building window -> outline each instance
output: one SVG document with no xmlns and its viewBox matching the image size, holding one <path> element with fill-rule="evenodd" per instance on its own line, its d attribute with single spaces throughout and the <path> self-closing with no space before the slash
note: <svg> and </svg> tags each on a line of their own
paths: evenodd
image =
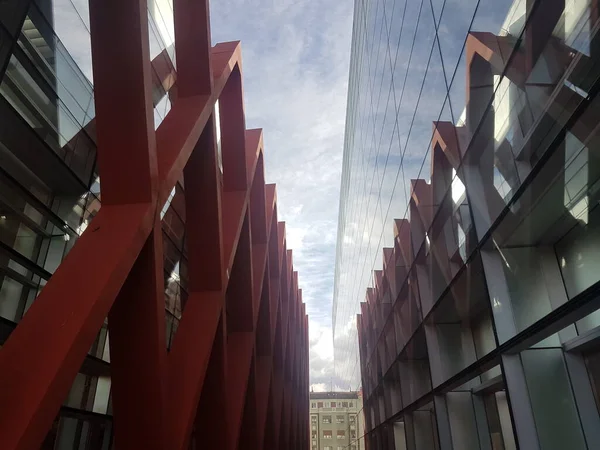
<svg viewBox="0 0 600 450">
<path fill-rule="evenodd" d="M 357 416 L 352 415 L 350 416 L 349 417 L 349 422 L 351 423 L 355 423 L 355 417 Z"/>
<path fill-rule="evenodd" d="M 600 351 L 584 354 L 584 358 L 588 372 L 597 407 L 600 413 Z"/>
<path fill-rule="evenodd" d="M 311 403 L 311 408 L 314 408 L 312 409 L 316 408 L 316 403 L 314 402 Z"/>
<path fill-rule="evenodd" d="M 356 439 L 356 431 L 352 430 L 351 429 L 350 434 L 351 439 Z"/>
<path fill-rule="evenodd" d="M 349 407 L 352 407 L 350 408 L 354 407 L 354 406 L 353 402 L 349 402 Z"/>
<path fill-rule="evenodd" d="M 313 439 L 317 439 L 317 432 L 315 431 L 314 430 L 311 434 L 311 438 Z"/>
<path fill-rule="evenodd" d="M 342 402 L 342 406 L 343 408 L 347 408 L 348 406 L 348 402 Z"/>
<path fill-rule="evenodd" d="M 337 438 L 340 439 L 345 439 L 346 437 L 346 435 L 345 430 L 337 430 Z"/>
<path fill-rule="evenodd" d="M 323 423 L 327 424 L 331 424 L 332 418 L 330 415 L 326 415 L 328 416 L 323 416 L 322 421 Z"/>
<path fill-rule="evenodd" d="M 331 407 L 334 408 L 336 407 L 336 402 L 331 402 Z"/>
<path fill-rule="evenodd" d="M 323 439 L 332 439 L 333 437 L 333 431 L 331 430 L 324 430 L 323 433 Z"/>
<path fill-rule="evenodd" d="M 319 408 L 323 408 L 324 405 L 323 402 L 317 402 L 317 407 Z"/>
<path fill-rule="evenodd" d="M 345 421 L 345 417 L 342 415 L 337 415 L 336 418 L 336 423 L 341 424 L 343 424 Z"/>
<path fill-rule="evenodd" d="M 311 418 L 311 422 L 313 423 L 317 423 L 318 421 L 317 417 L 316 415 L 312 415 Z"/>
</svg>

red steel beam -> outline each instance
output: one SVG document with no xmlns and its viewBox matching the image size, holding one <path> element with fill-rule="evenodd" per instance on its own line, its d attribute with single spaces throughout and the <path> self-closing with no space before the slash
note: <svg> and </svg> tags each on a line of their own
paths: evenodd
<svg viewBox="0 0 600 450">
<path fill-rule="evenodd" d="M 182 97 L 188 97 L 200 95 L 210 95 L 212 91 L 213 81 L 211 70 L 211 40 L 209 18 L 209 0 L 174 0 L 173 3 L 178 81 L 178 95 Z"/>
<path fill-rule="evenodd" d="M 93 66 L 95 83 L 96 125 L 98 149 L 98 165 L 102 180 L 102 205 L 126 205 L 143 202 L 155 204 L 157 200 L 158 175 L 152 94 L 152 73 L 150 61 L 146 0 L 90 2 L 90 22 L 92 37 Z M 165 341 L 162 238 L 158 211 L 154 210 L 154 227 L 113 305 L 109 314 L 113 414 L 115 421 L 114 441 L 117 448 L 132 448 L 136 446 L 159 450 L 164 448 L 166 438 L 163 418 L 165 394 L 164 386 L 166 354 Z M 124 76 L 122 82 L 114 82 L 115 66 Z M 136 324 L 134 334 L 131 324 Z M 121 425 L 125 420 L 127 427 Z"/>
<path fill-rule="evenodd" d="M 90 2 L 90 21 L 93 62 L 98 158 L 99 171 L 102 175 L 102 205 L 152 202 L 158 178 L 152 96 L 152 78 L 150 60 L 146 0 L 108 0 Z M 115 73 L 123 74 L 118 79 Z"/>
</svg>

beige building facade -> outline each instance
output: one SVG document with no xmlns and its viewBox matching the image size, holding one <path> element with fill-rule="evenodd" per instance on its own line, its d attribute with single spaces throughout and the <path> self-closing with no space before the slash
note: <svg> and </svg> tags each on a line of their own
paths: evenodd
<svg viewBox="0 0 600 450">
<path fill-rule="evenodd" d="M 310 434 L 311 450 L 364 450 L 363 440 L 364 426 L 362 407 L 362 392 L 310 392 Z"/>
</svg>

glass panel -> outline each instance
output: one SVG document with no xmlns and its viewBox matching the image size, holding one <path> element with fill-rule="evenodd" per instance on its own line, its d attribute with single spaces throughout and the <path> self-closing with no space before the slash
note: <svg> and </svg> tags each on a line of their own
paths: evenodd
<svg viewBox="0 0 600 450">
<path fill-rule="evenodd" d="M 537 349 L 524 351 L 521 355 L 539 440 L 543 450 L 582 449 L 587 449 L 578 416 L 565 363 L 563 358 L 562 349 Z"/>
<path fill-rule="evenodd" d="M 516 450 L 516 446 L 509 409 L 506 398 L 506 392 L 504 390 L 488 394 L 484 396 L 484 401 L 489 431 L 493 450 Z"/>
<path fill-rule="evenodd" d="M 72 385 L 64 405 L 74 408 L 81 409 L 85 402 L 89 380 L 87 376 L 81 373 L 78 373 L 75 378 Z"/>
<path fill-rule="evenodd" d="M 52 448 L 55 450 L 109 450 L 112 438 L 112 426 L 111 421 L 97 416 L 82 414 L 74 415 L 69 411 L 61 411 L 57 428 L 54 432 L 49 433 L 45 440 L 43 448 Z"/>
<path fill-rule="evenodd" d="M 39 136 L 51 147 L 80 178 L 84 183 L 88 184 L 95 157 L 95 146 L 85 133 L 79 133 L 81 126 L 59 97 L 43 81 L 37 80 L 39 73 L 25 67 L 24 62 L 12 55 L 6 75 L 0 87 L 0 92 L 34 129 Z"/>
<path fill-rule="evenodd" d="M 563 41 L 568 46 L 588 56 L 591 55 L 590 47 L 591 29 L 593 22 L 593 18 L 589 16 L 592 12 L 591 7 L 591 0 L 565 0 L 565 11 L 562 20 L 562 26 L 555 29 L 553 35 Z"/>
<path fill-rule="evenodd" d="M 584 358 L 593 392 L 596 405 L 600 414 L 600 351 L 597 350 L 584 354 Z"/>
<path fill-rule="evenodd" d="M 512 248 L 498 249 L 505 263 L 503 267 L 507 282 L 515 321 L 518 331 L 523 330 L 547 314 L 552 310 L 537 248 Z"/>
<path fill-rule="evenodd" d="M 92 80 L 91 53 L 91 42 L 89 32 L 89 8 L 86 1 L 82 0 L 54 0 L 49 2 L 44 0 L 35 0 L 39 8 L 44 15 L 47 22 L 54 28 L 68 53 L 74 57 L 78 67 L 82 69 L 88 79 Z"/>
<path fill-rule="evenodd" d="M 60 424 L 59 433 L 56 442 L 55 446 L 55 450 L 73 450 L 75 443 L 76 436 L 78 423 L 77 419 L 69 417 L 64 417 L 60 419 Z"/>
<path fill-rule="evenodd" d="M 0 289 L 0 316 L 14 321 L 17 320 L 21 306 L 21 301 L 23 290 L 23 284 L 5 276 L 0 278 L 2 281 Z"/>
<path fill-rule="evenodd" d="M 31 271 L 17 262 L 4 252 L 0 252 L 0 316 L 15 322 L 19 321 L 41 289 L 45 284 L 46 280 L 41 278 L 38 274 Z"/>
<path fill-rule="evenodd" d="M 452 442 L 454 443 L 454 448 L 460 448 L 466 450 L 480 450 L 478 435 L 477 425 L 474 412 L 471 392 L 467 391 L 465 392 L 449 392 L 446 396 L 446 402 L 451 431 Z"/>
<path fill-rule="evenodd" d="M 174 33 L 173 4 L 172 0 L 150 0 L 148 3 L 149 25 L 151 37 L 151 60 L 163 50 L 173 45 L 175 41 Z"/>
<path fill-rule="evenodd" d="M 90 355 L 101 359 L 104 353 L 105 345 L 107 344 L 106 340 L 108 332 L 107 324 L 105 319 L 105 322 L 99 331 L 97 336 L 89 352 Z"/>
<path fill-rule="evenodd" d="M 458 61 L 462 52 L 464 43 L 472 21 L 474 18 L 476 8 L 479 2 L 475 0 L 445 0 L 442 14 L 438 29 L 438 35 L 446 80 L 449 87 L 453 77 Z M 486 30 L 496 32 L 495 28 Z"/>
<path fill-rule="evenodd" d="M 413 413 L 412 412 L 414 436 L 416 448 L 425 448 L 435 450 L 439 450 L 439 442 L 437 434 L 437 425 L 434 412 L 432 406 L 430 410 L 420 410 Z"/>
<path fill-rule="evenodd" d="M 570 232 L 560 241 L 556 245 L 556 250 L 568 295 L 571 299 L 599 281 L 600 267 L 600 232 L 598 225 L 600 221 L 600 212 L 597 205 L 593 205 L 591 210 L 586 206 L 580 214 L 585 214 L 586 221 L 580 219 Z"/>
</svg>

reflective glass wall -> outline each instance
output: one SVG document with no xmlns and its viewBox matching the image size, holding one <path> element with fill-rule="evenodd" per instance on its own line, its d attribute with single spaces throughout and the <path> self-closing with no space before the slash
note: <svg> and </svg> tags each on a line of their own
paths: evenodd
<svg viewBox="0 0 600 450">
<path fill-rule="evenodd" d="M 468 93 L 466 82 L 470 64 L 465 51 L 468 35 L 489 34 L 504 37 L 499 52 L 506 61 L 514 47 L 525 39 L 524 28 L 527 12 L 536 2 L 523 0 L 507 1 L 473 0 L 463 1 L 441 0 L 434 1 L 364 0 L 355 2 L 355 8 L 338 239 L 333 313 L 337 371 L 339 376 L 355 387 L 359 383 L 355 319 L 367 288 L 374 286 L 373 270 L 383 269 L 384 249 L 394 247 L 394 219 L 408 218 L 413 179 L 430 180 L 432 163 L 431 146 L 436 121 L 450 122 L 465 129 L 469 94 L 473 93 L 472 111 L 482 115 L 488 105 L 495 110 L 493 121 L 496 156 L 505 160 L 508 150 L 515 159 L 515 151 L 498 143 L 509 142 L 513 148 L 520 145 L 540 113 L 546 88 L 541 85 L 555 82 L 565 68 L 550 67 L 544 54 L 530 75 L 526 93 L 500 69 L 493 75 L 492 97 L 474 86 Z M 592 45 L 589 36 L 593 28 L 589 18 L 593 9 L 590 1 L 567 1 L 566 12 L 551 35 L 553 39 L 560 39 L 588 56 Z M 582 144 L 572 133 L 565 137 L 569 149 L 565 159 L 567 177 L 579 174 L 565 190 L 563 202 L 577 215 L 587 208 L 576 194 L 586 166 L 587 150 L 580 151 Z M 493 183 L 505 206 L 523 181 L 522 164 L 498 160 L 493 169 Z M 579 88 L 567 78 L 565 86 L 585 93 L 588 87 Z M 461 181 L 457 177 L 453 196 L 461 196 Z M 480 119 L 474 118 L 467 125 L 474 130 L 479 126 Z M 584 69 L 577 69 L 571 77 L 585 78 Z M 457 240 L 464 242 L 468 231 L 461 228 Z M 495 218 L 502 212 L 499 206 L 494 212 Z"/>
<path fill-rule="evenodd" d="M 336 369 L 338 376 L 355 388 L 359 382 L 359 374 L 355 317 L 367 287 L 372 286 L 372 271 L 382 268 L 383 248 L 393 246 L 393 219 L 407 217 L 412 179 L 429 178 L 431 162 L 430 145 L 433 134 L 432 122 L 438 120 L 460 123 L 464 112 L 466 62 L 464 56 L 464 47 L 468 31 L 501 32 L 513 7 L 512 1 L 468 0 L 405 1 L 401 0 L 356 0 L 355 7 L 339 222 L 333 309 Z"/>
<path fill-rule="evenodd" d="M 362 383 L 367 431 L 365 438 L 375 448 L 559 449 L 564 448 L 591 449 L 600 446 L 597 356 L 600 352 L 600 272 L 598 268 L 598 133 L 600 77 L 599 6 L 597 0 L 474 2 L 472 13 L 464 11 L 468 1 L 455 4 L 447 0 L 421 4 L 431 14 L 435 36 L 431 40 L 431 58 L 439 51 L 442 93 L 429 99 L 439 102 L 428 118 L 420 114 L 423 99 L 436 90 L 426 86 L 432 67 L 427 65 L 412 117 L 407 122 L 398 108 L 396 129 L 409 125 L 408 136 L 395 144 L 403 156 L 399 174 L 410 174 L 388 198 L 392 217 L 385 213 L 383 230 L 378 234 L 377 215 L 359 206 L 372 204 L 367 195 L 376 195 L 376 206 L 385 198 L 385 176 L 378 178 L 378 163 L 369 164 L 374 150 L 370 138 L 355 143 L 364 121 L 354 122 L 363 115 L 375 125 L 378 119 L 372 87 L 377 69 L 357 63 L 361 51 L 360 24 L 355 26 L 338 255 L 335 316 L 336 369 L 351 383 Z M 419 155 L 420 173 L 411 174 L 407 157 L 417 139 L 424 139 Z M 364 93 L 355 83 L 366 69 L 368 108 L 354 101 Z M 465 24 L 454 53 L 449 29 Z M 352 334 L 354 315 L 358 312 L 359 344 Z M 352 232 L 355 220 L 362 220 L 367 232 Z M 430 127 L 413 136 L 420 118 Z M 372 174 L 372 183 L 359 177 Z M 394 209 L 394 201 L 402 201 L 400 209 Z M 375 53 L 367 51 L 363 57 L 372 58 Z"/>
</svg>

